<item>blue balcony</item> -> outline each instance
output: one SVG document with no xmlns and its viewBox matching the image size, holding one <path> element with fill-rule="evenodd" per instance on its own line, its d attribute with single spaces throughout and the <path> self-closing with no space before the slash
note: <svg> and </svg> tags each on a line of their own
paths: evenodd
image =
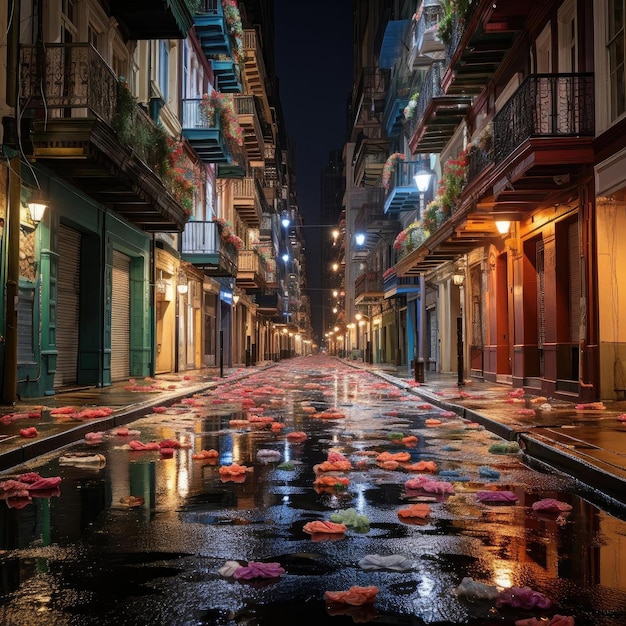
<svg viewBox="0 0 626 626">
<path fill-rule="evenodd" d="M 420 208 L 420 193 L 415 183 L 414 176 L 423 166 L 423 161 L 400 161 L 395 163 L 394 169 L 391 174 L 388 190 L 384 205 L 384 214 L 415 210 Z"/>
<path fill-rule="evenodd" d="M 221 0 L 202 0 L 194 16 L 194 20 L 195 32 L 201 45 L 203 51 L 207 58 L 217 57 L 221 55 L 232 57 L 232 44 L 223 10 Z"/>
<path fill-rule="evenodd" d="M 232 154 L 230 144 L 219 123 L 219 116 L 215 114 L 213 121 L 206 115 L 201 106 L 202 99 L 187 99 L 182 101 L 182 127 L 183 135 L 189 142 L 204 163 L 221 163 L 228 164 L 232 162 Z"/>
<path fill-rule="evenodd" d="M 419 293 L 419 276 L 404 276 L 398 277 L 395 267 L 386 271 L 383 275 L 383 284 L 384 298 L 390 298 L 399 295 Z"/>
<path fill-rule="evenodd" d="M 238 267 L 238 252 L 234 245 L 222 239 L 219 224 L 213 221 L 190 221 L 185 226 L 181 240 L 181 255 L 184 260 L 202 268 L 213 276 L 225 276 L 236 277 Z"/>
<path fill-rule="evenodd" d="M 231 152 L 227 162 L 221 163 L 217 163 L 217 169 L 216 174 L 217 178 L 229 179 L 238 178 L 243 178 L 246 172 L 246 168 L 244 156 L 242 148 L 235 144 L 230 146 Z"/>
<path fill-rule="evenodd" d="M 220 92 L 225 93 L 241 93 L 242 89 L 241 76 L 239 65 L 230 59 L 226 60 L 217 60 L 213 59 L 211 63 L 214 74 L 217 79 L 217 87 Z"/>
</svg>

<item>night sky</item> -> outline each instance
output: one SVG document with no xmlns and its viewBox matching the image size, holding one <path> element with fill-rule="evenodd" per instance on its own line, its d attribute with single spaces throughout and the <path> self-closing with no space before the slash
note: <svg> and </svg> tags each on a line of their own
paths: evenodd
<svg viewBox="0 0 626 626">
<path fill-rule="evenodd" d="M 330 151 L 343 148 L 347 138 L 346 110 L 352 88 L 352 0 L 320 0 L 313 2 L 302 0 L 275 0 L 276 71 L 279 81 L 280 96 L 287 132 L 296 146 L 297 203 L 306 223 L 319 224 L 321 172 L 327 163 Z M 320 229 L 313 228 L 305 230 L 307 257 L 307 274 L 311 297 L 313 328 L 321 330 L 321 293 L 315 290 L 321 283 L 320 237 L 327 232 Z"/>
</svg>

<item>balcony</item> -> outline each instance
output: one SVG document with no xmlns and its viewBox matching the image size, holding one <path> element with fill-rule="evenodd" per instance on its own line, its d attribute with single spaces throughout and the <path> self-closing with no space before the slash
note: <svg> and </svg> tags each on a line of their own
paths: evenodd
<svg viewBox="0 0 626 626">
<path fill-rule="evenodd" d="M 581 184 L 585 169 L 594 164 L 593 139 L 595 134 L 594 111 L 594 82 L 592 73 L 575 74 L 543 74 L 529 75 L 493 119 L 493 168 L 463 191 L 463 199 L 471 195 L 482 198 L 478 204 L 478 210 L 508 214 L 510 219 L 515 219 L 541 206 L 552 206 L 559 203 L 572 188 Z"/>
<path fill-rule="evenodd" d="M 233 158 L 230 143 L 220 125 L 219 115 L 214 115 L 213 119 L 209 119 L 202 107 L 202 99 L 183 99 L 182 104 L 182 117 L 181 121 L 183 134 L 200 158 L 204 163 L 232 164 Z"/>
<path fill-rule="evenodd" d="M 394 214 L 406 211 L 416 210 L 420 208 L 420 193 L 415 183 L 414 177 L 417 172 L 421 170 L 424 166 L 423 161 L 397 161 L 395 164 L 388 182 L 388 189 L 384 204 L 384 214 Z"/>
<path fill-rule="evenodd" d="M 568 202 L 594 163 L 593 138 L 595 133 L 593 74 L 543 74 L 529 75 L 493 119 L 493 152 L 481 149 L 470 152 L 468 166 L 472 174 L 462 192 L 457 210 L 420 247 L 398 261 L 396 267 L 399 276 L 407 276 L 429 271 L 499 237 L 495 227 L 496 219 L 520 221 L 536 210 Z M 488 166 L 478 173 L 481 162 Z"/>
<path fill-rule="evenodd" d="M 377 272 L 372 272 L 368 271 L 362 273 L 356 277 L 354 288 L 354 301 L 355 305 L 365 305 L 378 303 L 384 296 L 382 276 Z"/>
<path fill-rule="evenodd" d="M 251 177 L 246 177 L 239 180 L 234 181 L 233 190 L 233 204 L 235 209 L 243 220 L 245 220 L 249 227 L 255 228 L 260 225 L 263 211 L 269 211 L 264 202 L 265 198 L 264 193 L 257 180 Z"/>
<path fill-rule="evenodd" d="M 241 147 L 236 144 L 230 144 L 229 147 L 230 154 L 227 161 L 223 163 L 218 163 L 216 174 L 217 178 L 227 179 L 234 178 L 244 178 L 246 171 L 246 165 L 242 147 Z"/>
<path fill-rule="evenodd" d="M 260 103 L 262 118 L 268 121 L 271 120 L 271 112 L 267 96 L 266 86 L 267 76 L 264 63 L 263 52 L 260 37 L 254 29 L 244 29 L 243 38 L 244 59 L 245 59 L 243 70 L 245 77 L 248 91 L 258 98 Z"/>
<path fill-rule="evenodd" d="M 46 44 L 46 46 L 20 46 L 20 105 L 33 116 L 33 131 L 29 139 L 32 144 L 32 157 L 56 172 L 60 178 L 66 179 L 96 201 L 113 210 L 146 232 L 181 232 L 188 217 L 183 207 L 170 192 L 168 181 L 157 174 L 159 164 L 166 156 L 154 148 L 160 130 L 135 102 L 123 116 L 118 109 L 118 92 L 121 98 L 125 93 L 115 74 L 90 44 Z M 149 142 L 136 141 L 139 136 L 156 138 Z"/>
<path fill-rule="evenodd" d="M 415 276 L 411 276 L 401 277 L 397 275 L 396 268 L 392 267 L 387 270 L 383 275 L 383 285 L 384 297 L 385 299 L 394 297 L 400 295 L 419 293 L 419 278 Z"/>
<path fill-rule="evenodd" d="M 408 66 L 410 71 L 421 69 L 427 69 L 435 59 L 441 59 L 445 57 L 445 46 L 438 34 L 439 21 L 443 14 L 443 8 L 440 0 L 424 0 L 419 19 L 412 25 L 410 40 L 410 50 L 408 58 Z"/>
<path fill-rule="evenodd" d="M 128 39 L 136 40 L 161 39 L 184 39 L 193 25 L 193 17 L 189 5 L 193 3 L 188 0 L 109 0 L 109 14 L 117 20 Z"/>
<path fill-rule="evenodd" d="M 200 5 L 193 18 L 196 35 L 199 41 L 205 56 L 209 59 L 222 56 L 232 58 L 233 54 L 232 43 L 224 14 L 221 0 L 201 0 Z"/>
<path fill-rule="evenodd" d="M 353 155 L 354 186 L 377 187 L 380 183 L 381 175 L 387 157 L 389 153 L 390 143 L 389 139 L 385 138 L 372 138 L 366 135 L 362 132 L 358 137 Z M 369 134 L 373 133 L 373 129 L 368 129 Z"/>
<path fill-rule="evenodd" d="M 404 130 L 405 121 L 404 110 L 409 102 L 410 97 L 413 92 L 412 89 L 413 85 L 412 81 L 405 73 L 397 72 L 394 76 L 386 95 L 384 112 L 383 125 L 388 136 L 391 137 L 399 134 Z"/>
<path fill-rule="evenodd" d="M 241 93 L 242 89 L 240 70 L 239 65 L 231 59 L 221 60 L 212 59 L 211 63 L 212 69 L 217 81 L 217 89 L 223 93 Z"/>
<path fill-rule="evenodd" d="M 257 315 L 261 315 L 268 318 L 281 316 L 282 310 L 282 301 L 277 293 L 272 293 L 270 294 L 256 294 L 253 296 L 257 306 Z"/>
<path fill-rule="evenodd" d="M 250 95 L 237 95 L 235 98 L 235 110 L 237 114 L 237 119 L 242 130 L 245 149 L 250 167 L 263 167 L 265 162 L 265 154 L 263 130 L 264 121 L 257 108 L 255 97 Z"/>
<path fill-rule="evenodd" d="M 452 20 L 449 39 L 446 44 L 446 56 L 447 68 L 442 81 L 443 88 L 448 95 L 461 94 L 474 96 L 480 94 L 504 59 L 515 48 L 515 41 L 522 31 L 530 10 L 528 3 L 515 1 L 497 2 L 490 0 L 472 0 L 466 16 L 461 16 Z"/>
<path fill-rule="evenodd" d="M 239 259 L 236 280 L 236 285 L 241 288 L 254 290 L 266 288 L 265 266 L 256 250 L 241 250 L 239 253 Z"/>
<path fill-rule="evenodd" d="M 423 81 L 416 108 L 409 126 L 410 147 L 412 153 L 440 153 L 452 137 L 457 128 L 466 116 L 472 100 L 471 96 L 465 95 L 448 95 L 444 92 L 441 82 L 443 70 L 443 61 L 436 61 L 431 65 Z"/>
<path fill-rule="evenodd" d="M 219 226 L 217 222 L 209 221 L 190 221 L 185 226 L 181 239 L 181 254 L 183 259 L 204 270 L 212 276 L 228 276 L 233 277 L 237 276 L 238 252 L 234 245 L 222 240 Z"/>
<path fill-rule="evenodd" d="M 352 107 L 353 117 L 351 127 L 380 127 L 380 116 L 384 113 L 387 88 L 387 81 L 385 73 L 378 67 L 373 67 L 367 66 L 362 68 L 357 88 L 354 94 L 352 102 Z"/>
</svg>

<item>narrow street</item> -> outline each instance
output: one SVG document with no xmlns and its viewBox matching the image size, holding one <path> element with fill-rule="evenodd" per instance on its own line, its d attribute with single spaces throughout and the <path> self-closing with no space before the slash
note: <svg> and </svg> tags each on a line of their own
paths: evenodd
<svg viewBox="0 0 626 626">
<path fill-rule="evenodd" d="M 238 381 L 228 381 L 177 404 L 156 406 L 152 413 L 122 428 L 89 434 L 82 443 L 57 451 L 3 477 L 0 507 L 2 593 L 0 603 L 0 625 L 93 626 L 150 626 L 311 624 L 501 625 L 618 626 L 626 624 L 626 579 L 623 562 L 626 522 L 588 502 L 568 477 L 540 473 L 523 465 L 517 446 L 370 373 L 323 355 L 287 360 Z M 31 483 L 44 478 L 41 489 L 28 491 L 8 479 Z M 555 615 L 574 618 L 560 623 Z"/>
</svg>

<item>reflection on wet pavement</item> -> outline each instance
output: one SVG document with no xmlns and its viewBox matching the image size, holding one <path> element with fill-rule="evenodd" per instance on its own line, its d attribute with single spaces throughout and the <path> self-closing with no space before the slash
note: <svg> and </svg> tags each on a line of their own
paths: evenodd
<svg viewBox="0 0 626 626">
<path fill-rule="evenodd" d="M 173 405 L 157 407 L 151 415 L 41 459 L 10 478 L 33 472 L 42 477 L 62 477 L 58 496 L 40 497 L 26 490 L 19 509 L 7 498 L 0 506 L 2 533 L 2 607 L 4 623 L 93 625 L 288 624 L 306 618 L 314 623 L 459 624 L 511 624 L 531 617 L 574 616 L 577 624 L 613 626 L 626 624 L 626 575 L 623 554 L 626 523 L 583 500 L 574 483 L 559 475 L 538 473 L 524 466 L 517 449 L 471 422 L 444 411 L 368 373 L 321 356 L 290 360 L 243 380 L 231 381 Z M 376 587 L 375 600 L 359 606 L 326 601 L 325 593 Z M 479 599 L 456 592 L 465 578 L 497 588 L 498 598 Z M 534 591 L 532 607 L 509 604 L 512 588 Z"/>
</svg>

